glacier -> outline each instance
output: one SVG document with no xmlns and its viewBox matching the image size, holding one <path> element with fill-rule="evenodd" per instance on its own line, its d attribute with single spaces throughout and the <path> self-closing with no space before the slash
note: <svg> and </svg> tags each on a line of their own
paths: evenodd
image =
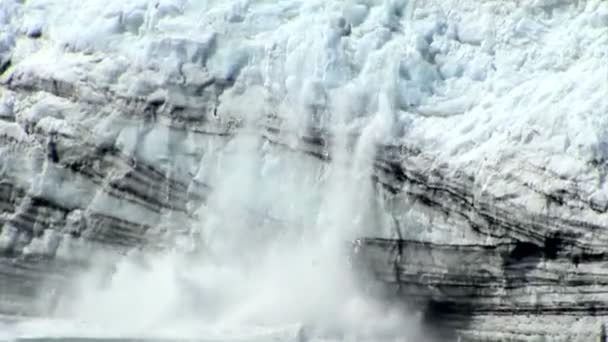
<svg viewBox="0 0 608 342">
<path fill-rule="evenodd" d="M 608 306 L 608 182 L 608 2 L 599 0 L 464 1 L 366 0 L 128 0 L 0 0 L 0 339 L 56 337 L 313 341 L 417 341 L 592 340 L 604 337 Z"/>
</svg>

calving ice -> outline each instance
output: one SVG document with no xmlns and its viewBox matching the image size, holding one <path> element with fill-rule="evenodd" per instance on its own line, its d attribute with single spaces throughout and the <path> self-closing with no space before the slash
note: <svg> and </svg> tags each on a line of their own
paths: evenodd
<svg viewBox="0 0 608 342">
<path fill-rule="evenodd" d="M 587 341 L 600 337 L 607 312 L 605 261 L 607 233 L 608 189 L 605 180 L 608 151 L 608 5 L 601 1 L 406 1 L 399 0 L 299 1 L 142 1 L 0 0 L 0 305 L 2 338 L 101 338 L 235 340 L 425 341 L 554 339 Z"/>
</svg>

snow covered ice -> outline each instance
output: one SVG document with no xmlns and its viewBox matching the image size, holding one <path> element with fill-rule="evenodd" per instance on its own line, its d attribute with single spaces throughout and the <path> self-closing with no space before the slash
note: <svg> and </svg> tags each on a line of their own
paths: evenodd
<svg viewBox="0 0 608 342">
<path fill-rule="evenodd" d="M 90 263 L 87 271 L 70 281 L 70 295 L 58 295 L 49 317 L 5 325 L 0 338 L 81 336 L 249 339 L 275 337 L 289 341 L 303 336 L 347 340 L 356 336 L 419 341 L 424 333 L 416 309 L 376 302 L 364 294 L 348 266 L 345 247 L 358 237 L 401 238 L 437 243 L 489 245 L 504 242 L 502 237 L 478 237 L 474 231 L 456 229 L 453 217 L 417 209 L 412 199 L 388 201 L 373 180 L 380 146 L 420 151 L 412 159 L 418 171 L 443 171 L 440 178 L 461 180 L 473 174 L 474 201 L 487 195 L 539 215 L 606 226 L 608 206 L 608 184 L 600 166 L 608 160 L 608 3 L 604 1 L 536 0 L 532 1 L 298 0 L 128 0 L 0 0 L 0 176 L 34 203 L 55 203 L 62 213 L 49 212 L 27 232 L 15 223 L 28 206 L 0 213 L 0 251 L 13 256 L 53 258 L 70 263 Z M 576 193 L 566 201 L 569 209 L 548 207 L 544 194 Z M 96 161 L 91 155 L 108 154 Z M 106 225 L 124 229 L 113 232 Z"/>
</svg>

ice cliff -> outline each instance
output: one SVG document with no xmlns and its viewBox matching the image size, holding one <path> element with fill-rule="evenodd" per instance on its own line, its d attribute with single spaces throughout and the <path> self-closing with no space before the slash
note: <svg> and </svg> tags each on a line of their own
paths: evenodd
<svg viewBox="0 0 608 342">
<path fill-rule="evenodd" d="M 175 248 L 214 255 L 215 260 L 232 259 L 245 248 L 263 250 L 276 235 L 303 234 L 325 243 L 358 239 L 354 259 L 382 289 L 425 313 L 440 339 L 491 340 L 533 340 L 540 337 L 588 341 L 601 335 L 608 313 L 608 2 L 598 0 L 464 1 L 348 0 L 216 1 L 160 0 L 156 1 L 0 0 L 0 311 L 9 314 L 44 315 L 52 305 L 42 300 L 70 282 L 73 273 L 96 261 L 97 254 L 121 256 L 135 248 L 157 250 Z"/>
</svg>

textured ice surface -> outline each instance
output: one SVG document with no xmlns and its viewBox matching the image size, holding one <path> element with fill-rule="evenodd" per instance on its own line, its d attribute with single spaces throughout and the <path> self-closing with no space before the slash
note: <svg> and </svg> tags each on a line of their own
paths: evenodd
<svg viewBox="0 0 608 342">
<path fill-rule="evenodd" d="M 16 105 L 12 92 L 0 93 L 0 135 L 28 144 L 27 128 L 66 139 L 76 136 L 72 122 L 91 128 L 97 145 L 117 146 L 126 155 L 155 166 L 166 173 L 212 185 L 216 190 L 203 208 L 195 208 L 214 256 L 233 267 L 216 267 L 216 261 L 193 265 L 172 255 L 148 259 L 121 262 L 109 289 L 89 292 L 76 306 L 78 318 L 108 324 L 104 329 L 138 335 L 160 325 L 178 323 L 184 285 L 190 283 L 209 297 L 199 299 L 210 304 L 201 312 L 235 326 L 253 320 L 262 325 L 283 326 L 316 319 L 347 327 L 379 324 L 356 315 L 381 316 L 385 309 L 364 305 L 349 290 L 349 276 L 337 272 L 343 265 L 333 265 L 339 244 L 359 234 L 387 236 L 386 230 L 369 228 L 382 219 L 370 217 L 372 189 L 367 180 L 375 144 L 402 144 L 416 147 L 444 169 L 475 174 L 476 188 L 531 209 L 543 210 L 544 203 L 530 191 L 522 191 L 502 175 L 517 176 L 544 194 L 575 182 L 581 194 L 601 206 L 608 202 L 608 184 L 592 165 L 608 161 L 608 6 L 605 1 L 456 1 L 354 0 L 210 1 L 164 0 L 154 1 L 0 0 L 0 70 L 27 87 L 46 77 L 55 80 L 55 90 L 70 98 L 70 84 L 79 87 L 79 102 L 93 106 L 106 100 L 99 93 L 107 92 L 204 111 L 211 108 L 165 85 L 223 83 L 226 89 L 211 100 L 217 121 L 237 117 L 247 128 L 231 141 L 200 140 L 161 125 L 149 126 L 113 113 L 85 115 L 64 98 L 35 94 Z M 126 199 L 117 199 L 77 177 L 67 178 L 47 162 L 38 176 L 36 166 L 18 164 L 2 146 L 1 167 L 32 181 L 31 192 L 76 210 L 85 201 L 90 211 L 154 226 L 180 221 L 143 206 L 132 207 Z M 283 130 L 305 136 L 308 131 L 327 131 L 337 138 L 331 152 L 334 164 L 330 170 L 309 158 L 282 154 L 247 133 L 268 117 Z M 27 255 L 73 255 L 79 243 L 46 230 L 23 250 Z M 287 247 L 268 243 L 265 234 L 249 233 L 250 226 L 273 227 L 272 235 L 284 227 L 274 221 L 310 230 L 298 246 L 287 232 Z M 401 235 L 443 242 L 469 242 L 460 232 L 447 229 L 421 232 L 405 229 Z M 0 249 L 6 250 L 19 244 L 18 232 L 7 226 L 0 235 Z M 241 260 L 244 249 L 268 249 L 268 253 L 252 253 L 254 260 Z M 354 147 L 346 148 L 349 135 L 359 137 Z M 200 162 L 187 157 L 204 149 Z M 253 221 L 246 213 L 264 213 Z"/>
<path fill-rule="evenodd" d="M 607 4 L 600 1 L 517 4 L 513 2 L 495 2 L 335 1 L 152 1 L 29 1 L 24 4 L 2 0 L 0 52 L 27 74 L 29 70 L 48 74 L 59 80 L 96 79 L 119 92 L 162 98 L 168 95 L 150 90 L 170 79 L 222 79 L 236 86 L 220 95 L 219 116 L 237 112 L 252 120 L 271 113 L 283 118 L 292 129 L 302 130 L 310 123 L 312 111 L 328 112 L 318 124 L 322 126 L 336 120 L 346 125 L 371 118 L 379 109 L 379 98 L 386 98 L 386 123 L 391 127 L 378 138 L 383 142 L 412 141 L 423 145 L 429 153 L 438 153 L 446 163 L 467 167 L 499 168 L 506 159 L 510 165 L 544 164 L 548 171 L 567 177 L 585 177 L 586 162 L 605 159 L 606 113 L 607 104 L 606 57 Z M 147 133 L 146 139 L 159 141 L 135 152 L 148 161 L 166 158 L 163 131 Z M 141 133 L 127 127 L 120 133 L 119 142 L 128 152 Z M 64 133 L 61 118 L 41 120 L 30 118 L 40 128 Z M 0 114 L 10 115 L 10 97 L 3 96 Z M 41 38 L 33 39 L 22 32 L 41 31 Z M 199 75 L 201 65 L 207 66 L 204 74 Z M 479 182 L 491 181 L 480 176 Z"/>
</svg>

